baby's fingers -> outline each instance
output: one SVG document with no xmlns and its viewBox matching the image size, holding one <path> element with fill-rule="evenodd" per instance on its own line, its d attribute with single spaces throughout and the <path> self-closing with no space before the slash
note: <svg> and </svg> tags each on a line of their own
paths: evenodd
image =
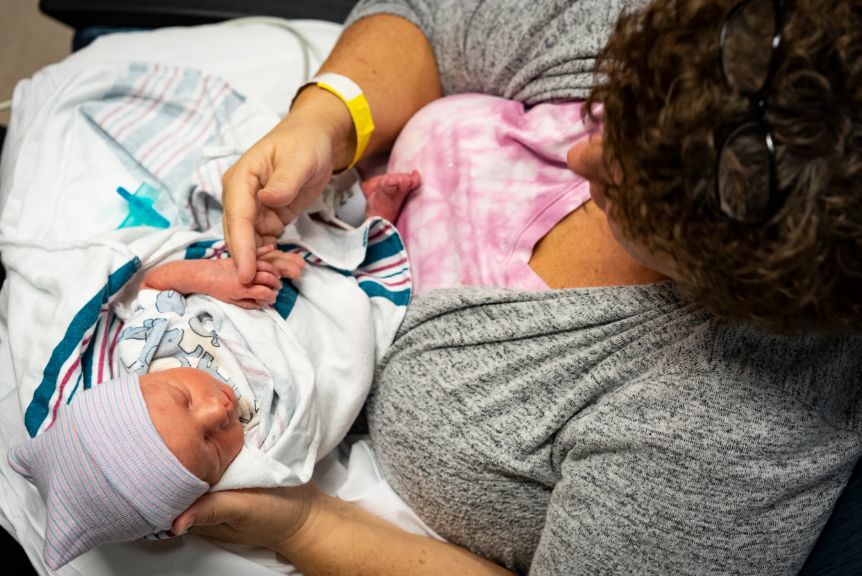
<svg viewBox="0 0 862 576">
<path fill-rule="evenodd" d="M 265 259 L 276 267 L 280 276 L 286 278 L 298 278 L 301 274 L 302 270 L 305 265 L 305 261 L 299 254 L 293 253 L 275 252 L 266 256 Z"/>
<path fill-rule="evenodd" d="M 256 254 L 258 258 L 274 251 L 276 247 L 275 248 L 275 244 L 271 243 L 259 246 L 256 251 Z"/>
<path fill-rule="evenodd" d="M 257 263 L 257 272 L 266 272 L 278 276 L 279 273 L 276 267 L 271 263 L 265 260 L 259 259 Z"/>
<path fill-rule="evenodd" d="M 280 290 L 282 286 L 280 279 L 276 272 L 263 271 L 259 269 L 254 278 L 253 284 L 256 285 L 264 286 L 276 291 Z"/>
<path fill-rule="evenodd" d="M 266 304 L 272 304 L 276 301 L 277 291 L 265 286 L 257 285 L 246 288 L 243 292 L 242 296 L 244 300 L 255 300 L 259 305 Z"/>
</svg>

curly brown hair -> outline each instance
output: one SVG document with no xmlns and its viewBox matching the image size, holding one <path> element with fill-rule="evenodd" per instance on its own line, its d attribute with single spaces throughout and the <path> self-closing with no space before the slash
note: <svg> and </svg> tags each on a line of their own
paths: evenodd
<svg viewBox="0 0 862 576">
<path fill-rule="evenodd" d="M 611 202 L 610 214 L 627 238 L 673 258 L 684 291 L 719 317 L 752 323 L 773 331 L 858 331 L 862 325 L 862 1 L 800 0 L 785 3 L 783 38 L 770 88 L 766 118 L 775 139 L 778 188 L 787 201 L 775 215 L 758 226 L 734 221 L 720 212 L 716 198 L 716 158 L 728 129 L 752 117 L 750 100 L 728 86 L 722 71 L 719 36 L 723 20 L 738 0 L 655 0 L 647 8 L 622 15 L 598 61 L 596 83 L 585 107 L 592 120 L 604 123 L 604 158 L 621 173 L 621 180 L 606 193 Z"/>
</svg>

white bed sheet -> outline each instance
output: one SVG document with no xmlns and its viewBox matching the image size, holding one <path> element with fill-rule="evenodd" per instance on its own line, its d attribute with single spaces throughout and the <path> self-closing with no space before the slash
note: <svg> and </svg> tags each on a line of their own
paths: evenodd
<svg viewBox="0 0 862 576">
<path fill-rule="evenodd" d="M 286 113 L 296 89 L 304 82 L 302 46 L 297 38 L 285 29 L 263 24 L 244 24 L 162 29 L 157 31 L 117 34 L 97 39 L 91 46 L 17 84 L 13 97 L 13 112 L 0 166 L 0 213 L 2 211 L 20 145 L 42 105 L 58 87 L 82 70 L 102 64 L 134 61 L 159 62 L 200 69 L 207 73 L 220 76 L 248 97 L 282 115 Z M 167 575 L 213 574 L 272 575 L 285 572 L 285 565 L 267 550 L 235 547 L 228 550 L 199 537 L 187 536 L 176 540 L 105 545 L 89 552 L 60 569 L 56 574 L 93 576 L 162 574 Z M 0 525 L 21 543 L 39 574 L 55 574 L 41 560 L 46 511 L 37 490 L 9 467 L 4 456 L 10 447 L 27 438 L 16 392 L 5 313 L 9 306 L 7 292 L 0 292 L 0 454 Z M 406 506 L 383 481 L 369 445 L 360 442 L 347 454 L 329 456 L 318 464 L 314 477 L 324 490 L 355 502 L 409 530 L 435 536 Z M 315 71 L 338 37 L 341 28 L 333 23 L 314 21 L 291 22 L 311 44 L 309 68 Z"/>
<path fill-rule="evenodd" d="M 296 90 L 303 84 L 303 46 L 296 36 L 285 30 L 271 25 L 250 23 L 209 25 L 190 28 L 167 28 L 154 31 L 122 33 L 99 37 L 91 45 L 60 62 L 43 68 L 30 79 L 23 79 L 16 85 L 12 99 L 12 113 L 0 163 L 0 213 L 3 208 L 20 144 L 45 103 L 54 92 L 72 77 L 89 68 L 111 63 L 133 62 L 162 62 L 179 66 L 199 69 L 206 73 L 221 77 L 244 95 L 280 115 L 286 115 Z M 341 30 L 340 26 L 329 22 L 305 20 L 290 22 L 311 45 L 309 65 L 312 73 L 317 69 L 336 41 Z"/>
</svg>

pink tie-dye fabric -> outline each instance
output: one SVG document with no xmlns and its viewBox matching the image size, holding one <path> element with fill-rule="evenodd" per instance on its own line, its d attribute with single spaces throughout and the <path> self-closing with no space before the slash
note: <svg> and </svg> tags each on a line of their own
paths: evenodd
<svg viewBox="0 0 862 576">
<path fill-rule="evenodd" d="M 589 183 L 566 168 L 566 154 L 572 145 L 590 135 L 580 116 L 582 103 L 542 104 L 526 110 L 522 103 L 485 95 L 471 94 L 442 98 L 419 112 L 406 125 L 390 153 L 389 172 L 420 171 L 422 184 L 408 199 L 397 222 L 410 257 L 415 291 L 464 285 L 509 287 L 530 290 L 545 290 L 549 286 L 528 267 L 534 246 L 553 226 L 589 198 Z"/>
</svg>

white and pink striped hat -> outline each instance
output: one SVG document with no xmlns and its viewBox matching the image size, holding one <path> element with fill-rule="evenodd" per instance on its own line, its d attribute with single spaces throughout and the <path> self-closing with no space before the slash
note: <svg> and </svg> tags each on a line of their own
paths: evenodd
<svg viewBox="0 0 862 576">
<path fill-rule="evenodd" d="M 70 404 L 61 409 L 55 422 L 49 429 L 11 450 L 8 455 L 10 465 L 37 487 L 47 506 L 47 522 L 43 555 L 48 566 L 55 570 L 87 551 L 103 543 L 131 541 L 170 528 L 173 520 L 209 489 L 209 485 L 189 472 L 167 447 L 152 423 L 136 375 L 125 375 L 76 394 Z"/>
</svg>

